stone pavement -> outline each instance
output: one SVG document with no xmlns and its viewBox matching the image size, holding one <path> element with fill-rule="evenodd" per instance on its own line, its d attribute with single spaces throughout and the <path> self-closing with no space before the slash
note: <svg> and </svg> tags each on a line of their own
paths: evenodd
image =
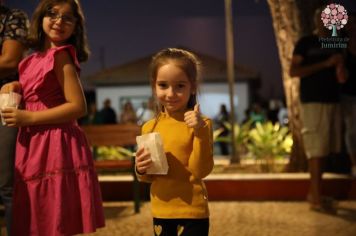
<svg viewBox="0 0 356 236">
<path fill-rule="evenodd" d="M 210 224 L 210 236 L 315 236 L 356 236 L 356 201 L 345 201 L 339 202 L 337 214 L 333 215 L 326 214 L 310 211 L 307 203 L 302 201 L 296 202 L 254 202 L 250 201 L 240 202 L 234 201 L 226 202 L 210 201 L 210 208 L 211 213 Z M 150 210 L 150 204 L 147 202 L 143 203 L 140 214 L 134 214 L 132 202 L 108 202 L 104 204 L 107 226 L 90 235 L 101 236 L 148 236 L 152 235 L 152 230 Z"/>
</svg>

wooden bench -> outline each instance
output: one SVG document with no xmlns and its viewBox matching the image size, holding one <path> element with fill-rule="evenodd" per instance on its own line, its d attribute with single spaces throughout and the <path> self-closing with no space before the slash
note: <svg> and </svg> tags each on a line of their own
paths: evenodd
<svg viewBox="0 0 356 236">
<path fill-rule="evenodd" d="M 131 124 L 116 124 L 112 125 L 87 125 L 81 127 L 85 133 L 90 144 L 93 148 L 94 160 L 96 156 L 96 147 L 101 146 L 119 146 L 123 147 L 132 146 L 136 145 L 136 136 L 140 135 L 141 131 L 141 127 L 137 125 Z M 117 169 L 130 169 L 133 176 L 133 196 L 135 211 L 137 213 L 139 212 L 140 204 L 140 186 L 135 173 L 134 165 L 134 157 L 130 160 L 104 161 L 95 161 L 95 165 L 96 169 L 100 170 Z"/>
</svg>

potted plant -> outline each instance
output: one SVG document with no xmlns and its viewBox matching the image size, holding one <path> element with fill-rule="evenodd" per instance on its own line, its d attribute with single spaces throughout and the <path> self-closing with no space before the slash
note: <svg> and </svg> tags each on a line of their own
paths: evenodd
<svg viewBox="0 0 356 236">
<path fill-rule="evenodd" d="M 99 169 L 131 169 L 133 165 L 133 160 L 132 158 L 134 153 L 130 150 L 126 148 L 118 146 L 100 146 L 96 148 L 95 153 L 96 160 L 95 163 L 96 168 Z"/>
<path fill-rule="evenodd" d="M 283 158 L 290 154 L 293 142 L 293 140 L 288 128 L 280 126 L 278 123 L 274 124 L 271 122 L 267 122 L 265 123 L 256 123 L 255 127 L 249 131 L 248 140 L 246 145 L 250 155 L 259 163 L 263 172 L 273 172 L 275 169 L 275 160 Z"/>
<path fill-rule="evenodd" d="M 96 152 L 96 159 L 97 161 L 108 160 L 130 160 L 133 155 L 133 152 L 130 150 L 126 148 L 117 146 L 98 146 Z"/>
<path fill-rule="evenodd" d="M 245 154 L 247 151 L 246 144 L 248 141 L 249 137 L 249 133 L 252 123 L 252 121 L 250 120 L 241 125 L 237 123 L 234 124 L 234 131 L 235 129 L 234 140 L 235 150 L 237 151 L 239 155 Z M 222 127 L 218 129 L 213 132 L 213 137 L 215 142 L 224 142 L 231 143 L 231 133 L 232 127 L 231 129 L 231 124 L 227 122 L 224 122 L 225 127 L 230 131 L 230 135 L 226 136 L 220 136 L 220 135 L 223 131 Z"/>
</svg>

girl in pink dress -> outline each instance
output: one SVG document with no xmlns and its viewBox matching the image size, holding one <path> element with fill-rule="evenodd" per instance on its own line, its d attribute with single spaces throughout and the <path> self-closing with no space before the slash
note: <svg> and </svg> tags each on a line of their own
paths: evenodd
<svg viewBox="0 0 356 236">
<path fill-rule="evenodd" d="M 22 89 L 23 101 L 23 109 L 7 108 L 1 111 L 8 127 L 20 127 L 18 137 L 15 165 L 15 183 L 13 205 L 13 236 L 27 236 L 31 235 L 44 236 L 70 235 L 93 232 L 98 228 L 104 226 L 104 220 L 101 195 L 91 153 L 85 136 L 75 120 L 86 113 L 86 104 L 79 78 L 79 62 L 87 61 L 88 53 L 84 25 L 84 18 L 78 0 L 41 0 L 34 13 L 30 33 L 31 45 L 35 52 L 23 60 L 19 65 L 20 83 L 14 82 L 3 86 L 2 91 L 18 91 Z"/>
</svg>

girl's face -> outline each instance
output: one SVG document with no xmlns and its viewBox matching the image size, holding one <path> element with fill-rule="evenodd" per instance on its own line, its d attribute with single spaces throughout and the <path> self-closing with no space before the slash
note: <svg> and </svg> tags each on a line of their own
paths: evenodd
<svg viewBox="0 0 356 236">
<path fill-rule="evenodd" d="M 47 12 L 46 13 L 43 19 L 42 25 L 44 33 L 46 34 L 46 48 L 50 48 L 60 46 L 64 44 L 72 35 L 76 25 L 76 19 L 74 16 L 71 6 L 67 3 L 64 3 L 56 5 Z"/>
<path fill-rule="evenodd" d="M 157 72 L 157 76 L 155 84 L 155 93 L 158 100 L 160 104 L 164 106 L 166 112 L 170 113 L 174 112 L 185 111 L 187 108 L 188 101 L 192 92 L 192 85 L 184 71 L 172 63 L 169 63 L 160 67 Z"/>
</svg>

